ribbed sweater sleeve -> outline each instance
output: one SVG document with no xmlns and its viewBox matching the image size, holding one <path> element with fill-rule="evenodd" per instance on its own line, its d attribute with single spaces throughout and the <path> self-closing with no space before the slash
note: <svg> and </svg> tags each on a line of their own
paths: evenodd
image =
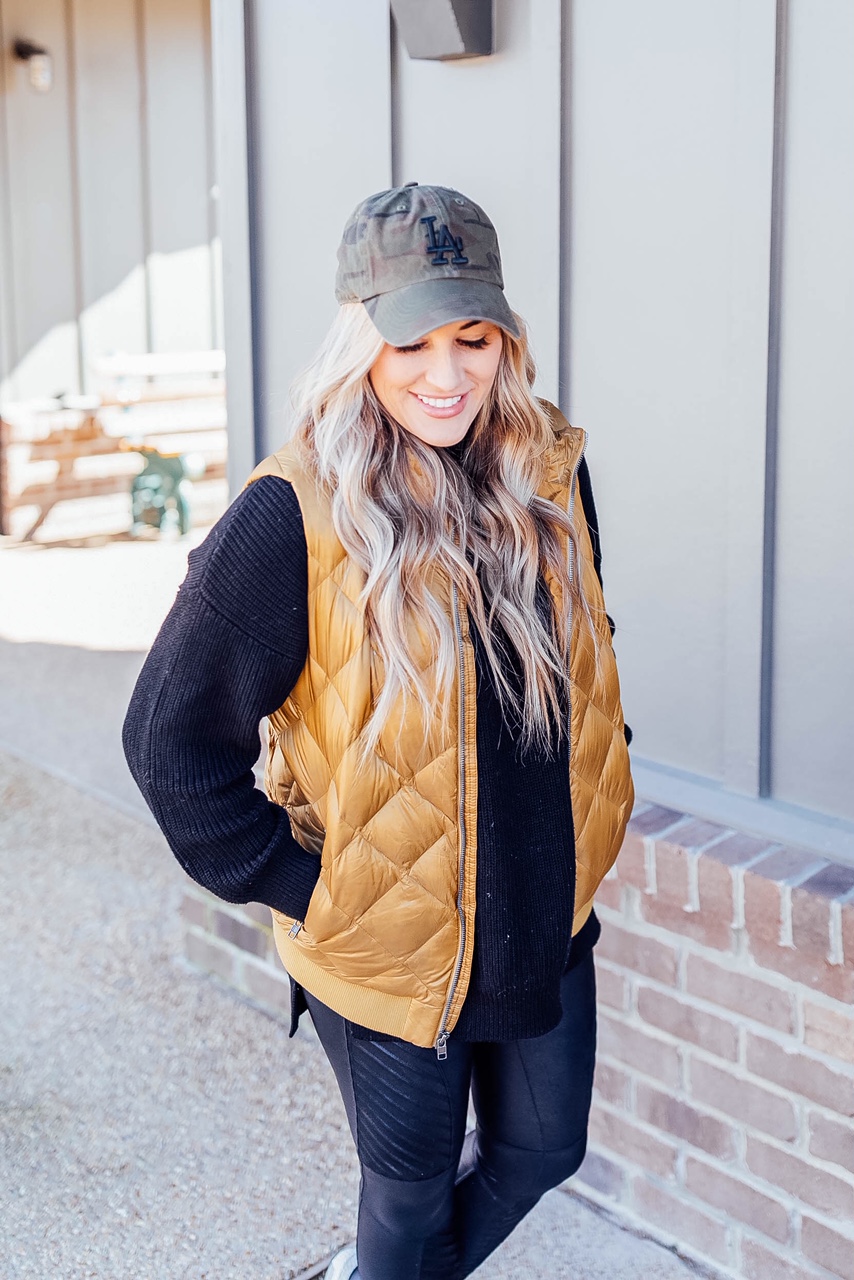
<svg viewBox="0 0 854 1280">
<path fill-rule="evenodd" d="M 280 477 L 262 477 L 241 493 L 200 546 L 190 553 L 187 576 L 143 666 L 124 721 L 123 742 L 129 768 L 180 864 L 193 879 L 228 902 L 258 901 L 302 920 L 319 873 L 319 858 L 303 849 L 293 837 L 287 811 L 269 800 L 255 785 L 253 767 L 260 753 L 259 721 L 281 706 L 295 684 L 307 657 L 307 551 L 300 507 L 292 487 Z"/>
</svg>

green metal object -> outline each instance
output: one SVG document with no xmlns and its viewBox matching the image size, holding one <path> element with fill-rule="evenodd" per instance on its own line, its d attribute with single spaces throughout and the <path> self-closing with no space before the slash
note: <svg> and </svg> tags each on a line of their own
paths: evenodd
<svg viewBox="0 0 854 1280">
<path fill-rule="evenodd" d="M 189 531 L 191 522 L 190 498 L 192 487 L 189 476 L 197 474 L 196 460 L 183 455 L 166 455 L 151 447 L 133 446 L 147 460 L 144 468 L 134 479 L 131 486 L 132 514 L 131 536 L 137 536 L 146 528 L 166 529 L 175 527 L 182 536 Z"/>
</svg>

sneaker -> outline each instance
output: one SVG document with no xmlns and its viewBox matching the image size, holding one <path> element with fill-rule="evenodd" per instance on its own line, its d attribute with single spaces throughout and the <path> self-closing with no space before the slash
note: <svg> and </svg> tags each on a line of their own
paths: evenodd
<svg viewBox="0 0 854 1280">
<path fill-rule="evenodd" d="M 357 1257 L 355 1244 L 351 1244 L 340 1250 L 331 1260 L 326 1270 L 324 1280 L 351 1280 L 357 1269 Z"/>
</svg>

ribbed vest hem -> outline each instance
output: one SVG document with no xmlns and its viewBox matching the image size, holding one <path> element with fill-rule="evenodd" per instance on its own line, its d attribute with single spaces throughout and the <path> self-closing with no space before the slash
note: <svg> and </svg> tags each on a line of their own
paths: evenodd
<svg viewBox="0 0 854 1280">
<path fill-rule="evenodd" d="M 397 1037 L 425 1048 L 433 1047 L 438 1033 L 441 1009 L 433 1010 L 411 997 L 382 992 L 367 986 L 348 981 L 316 964 L 287 933 L 274 915 L 273 920 L 274 939 L 281 960 L 289 975 L 312 995 L 344 1018 L 376 1031 Z"/>
</svg>

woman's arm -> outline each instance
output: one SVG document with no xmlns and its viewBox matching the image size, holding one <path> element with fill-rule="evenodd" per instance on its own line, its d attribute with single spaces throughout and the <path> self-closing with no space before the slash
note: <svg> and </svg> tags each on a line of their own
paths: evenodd
<svg viewBox="0 0 854 1280">
<path fill-rule="evenodd" d="M 259 720 L 281 706 L 297 680 L 307 656 L 307 553 L 300 508 L 291 485 L 277 477 L 263 477 L 244 490 L 189 559 L 188 574 L 142 668 L 125 720 L 123 742 L 130 770 L 179 862 L 194 880 L 229 902 L 261 902 L 302 920 L 319 873 L 319 858 L 303 849 L 293 837 L 287 812 L 255 787 L 253 766 L 259 754 Z"/>
</svg>

